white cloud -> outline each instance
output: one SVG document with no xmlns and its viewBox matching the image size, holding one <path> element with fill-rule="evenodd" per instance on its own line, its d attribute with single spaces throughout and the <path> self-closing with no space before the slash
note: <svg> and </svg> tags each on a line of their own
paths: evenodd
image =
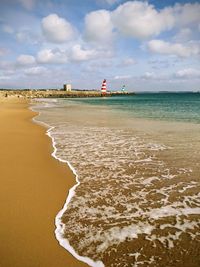
<svg viewBox="0 0 200 267">
<path fill-rule="evenodd" d="M 46 17 L 42 19 L 42 30 L 46 40 L 55 43 L 62 43 L 67 41 L 71 39 L 74 35 L 74 30 L 72 26 L 68 21 L 63 18 L 60 17 L 56 14 L 51 14 Z"/>
<path fill-rule="evenodd" d="M 113 36 L 112 30 L 113 32 L 113 26 L 111 21 L 110 12 L 105 10 L 99 10 L 90 13 L 86 15 L 85 20 L 85 38 L 90 41 L 99 42 L 102 44 L 106 44 L 106 43 L 111 41 Z"/>
<path fill-rule="evenodd" d="M 191 26 L 192 27 L 194 23 L 199 24 L 200 22 L 200 3 L 184 4 L 177 4 L 171 8 L 170 6 L 159 10 L 157 9 L 146 1 L 129 1 L 125 3 L 120 5 L 116 9 L 112 11 L 102 10 L 98 10 L 90 13 L 86 15 L 85 20 L 85 35 L 88 40 L 100 42 L 106 42 L 112 38 L 114 30 L 118 32 L 123 35 L 139 39 L 145 39 L 154 36 L 156 36 L 165 31 L 171 30 L 175 28 L 179 28 L 183 27 L 187 28 Z"/>
<path fill-rule="evenodd" d="M 17 59 L 17 63 L 20 65 L 31 65 L 35 64 L 35 58 L 33 56 L 29 55 L 20 55 Z"/>
<path fill-rule="evenodd" d="M 76 45 L 72 47 L 71 55 L 70 58 L 75 61 L 83 61 L 91 59 L 96 57 L 97 53 L 95 50 L 90 50 L 82 49 L 80 45 Z"/>
<path fill-rule="evenodd" d="M 47 73 L 47 69 L 46 68 L 41 66 L 36 66 L 38 67 L 34 67 L 26 69 L 24 72 L 26 75 L 39 75 Z"/>
<path fill-rule="evenodd" d="M 174 75 L 178 78 L 190 79 L 193 78 L 200 78 L 200 69 L 189 68 L 185 68 L 187 69 L 184 69 L 177 71 L 178 72 Z"/>
<path fill-rule="evenodd" d="M 93 59 L 101 58 L 105 56 L 106 57 L 110 57 L 111 55 L 111 51 L 107 49 L 108 50 L 96 49 L 90 49 L 82 47 L 80 44 L 77 44 L 67 49 L 62 50 L 58 48 L 54 49 L 44 49 L 38 52 L 37 55 L 36 59 L 38 63 L 45 64 L 64 64 L 70 61 L 87 61 Z"/>
<path fill-rule="evenodd" d="M 147 38 L 151 36 L 160 34 L 162 31 L 171 29 L 174 25 L 175 21 L 170 8 L 166 8 L 160 11 L 158 11 L 151 5 L 146 2 L 132 1 L 134 2 L 128 2 L 124 4 L 119 6 L 112 14 L 112 20 L 115 26 L 119 31 L 121 33 L 125 35 L 141 39 Z"/>
<path fill-rule="evenodd" d="M 67 56 L 65 51 L 61 51 L 60 49 L 44 49 L 40 51 L 39 51 L 37 55 L 37 62 L 40 63 L 44 63 L 44 64 L 48 63 L 57 64 L 62 63 L 66 63 L 67 61 Z"/>
<path fill-rule="evenodd" d="M 25 9 L 30 10 L 32 10 L 35 5 L 35 0 L 18 0 L 22 5 Z"/>
<path fill-rule="evenodd" d="M 179 57 L 189 57 L 193 55 L 198 55 L 200 52 L 200 47 L 198 43 L 188 43 L 185 45 L 184 45 L 180 43 L 171 43 L 160 40 L 152 40 L 147 43 L 147 45 L 148 49 L 153 52 L 156 53 L 170 55 L 175 55 Z"/>
</svg>

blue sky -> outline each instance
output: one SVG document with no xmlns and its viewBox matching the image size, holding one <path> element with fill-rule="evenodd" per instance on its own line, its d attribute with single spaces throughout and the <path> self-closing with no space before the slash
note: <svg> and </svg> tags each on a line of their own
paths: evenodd
<svg viewBox="0 0 200 267">
<path fill-rule="evenodd" d="M 99 89 L 102 81 L 106 77 L 109 90 L 118 90 L 125 84 L 128 91 L 160 91 L 164 90 L 175 91 L 185 90 L 190 91 L 200 90 L 200 1 L 183 1 L 163 0 L 141 1 L 108 0 L 6 0 L 0 0 L 0 88 L 61 88 L 64 83 L 72 83 L 73 88 L 88 89 Z"/>
</svg>

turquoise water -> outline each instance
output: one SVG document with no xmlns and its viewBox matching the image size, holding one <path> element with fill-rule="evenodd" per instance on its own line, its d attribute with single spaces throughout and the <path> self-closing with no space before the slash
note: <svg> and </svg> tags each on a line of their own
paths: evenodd
<svg viewBox="0 0 200 267">
<path fill-rule="evenodd" d="M 134 95 L 102 98 L 73 99 L 72 101 L 81 102 L 94 105 L 103 106 L 107 106 L 122 111 L 129 112 L 131 116 L 142 118 L 163 120 L 172 121 L 180 121 L 187 122 L 200 123 L 200 93 L 142 93 Z"/>
</svg>

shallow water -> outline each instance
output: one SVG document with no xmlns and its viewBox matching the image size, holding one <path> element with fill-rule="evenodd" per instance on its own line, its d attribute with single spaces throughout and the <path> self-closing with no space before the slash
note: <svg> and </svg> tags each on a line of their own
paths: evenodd
<svg viewBox="0 0 200 267">
<path fill-rule="evenodd" d="M 144 110 L 139 115 L 131 109 L 131 105 L 125 105 L 119 109 L 119 99 L 109 100 L 99 103 L 100 99 L 90 100 L 45 100 L 39 103 L 35 109 L 42 111 L 38 119 L 54 127 L 51 131 L 51 135 L 55 142 L 57 157 L 63 160 L 69 161 L 75 170 L 80 184 L 75 190 L 75 194 L 70 201 L 59 220 L 61 227 L 60 232 L 63 240 L 67 240 L 79 255 L 90 258 L 94 261 L 101 261 L 106 266 L 183 266 L 192 267 L 200 266 L 200 179 L 199 174 L 200 160 L 200 124 L 198 124 L 198 107 L 193 107 L 196 111 L 186 120 L 178 117 L 179 109 L 170 122 L 169 115 L 146 116 Z M 117 105 L 110 104 L 109 101 L 118 101 Z"/>
</svg>

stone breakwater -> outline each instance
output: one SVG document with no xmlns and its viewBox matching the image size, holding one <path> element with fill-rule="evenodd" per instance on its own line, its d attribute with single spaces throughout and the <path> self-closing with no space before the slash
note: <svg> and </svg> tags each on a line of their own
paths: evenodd
<svg viewBox="0 0 200 267">
<path fill-rule="evenodd" d="M 3 97 L 9 97 L 11 96 L 29 98 L 70 98 L 89 97 L 93 97 L 110 96 L 129 95 L 133 94 L 135 93 L 129 92 L 107 92 L 106 95 L 102 95 L 100 91 L 84 90 L 74 90 L 70 91 L 58 90 L 46 89 L 48 90 L 24 90 L 20 89 L 22 90 L 0 90 L 0 96 Z"/>
</svg>

